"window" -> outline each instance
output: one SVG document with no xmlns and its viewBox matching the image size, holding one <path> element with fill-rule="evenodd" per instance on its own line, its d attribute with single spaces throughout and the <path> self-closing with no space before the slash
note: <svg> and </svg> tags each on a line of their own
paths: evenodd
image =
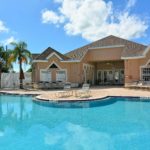
<svg viewBox="0 0 150 150">
<path fill-rule="evenodd" d="M 58 70 L 56 73 L 56 81 L 64 81 L 62 82 L 66 81 L 66 71 L 62 70 Z"/>
<path fill-rule="evenodd" d="M 40 76 L 40 81 L 49 82 L 51 81 L 51 72 L 47 70 L 42 70 Z"/>
<path fill-rule="evenodd" d="M 141 69 L 142 80 L 146 81 L 150 81 L 150 67 L 145 67 Z"/>
<path fill-rule="evenodd" d="M 49 68 L 50 69 L 57 69 L 58 68 L 56 64 L 53 63 Z"/>
</svg>

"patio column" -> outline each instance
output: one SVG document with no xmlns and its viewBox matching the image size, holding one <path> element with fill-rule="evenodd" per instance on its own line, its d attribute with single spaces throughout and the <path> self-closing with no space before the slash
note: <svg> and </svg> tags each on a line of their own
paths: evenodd
<svg viewBox="0 0 150 150">
<path fill-rule="evenodd" d="M 87 79 L 86 70 L 86 66 L 84 66 L 84 83 L 87 83 Z"/>
</svg>

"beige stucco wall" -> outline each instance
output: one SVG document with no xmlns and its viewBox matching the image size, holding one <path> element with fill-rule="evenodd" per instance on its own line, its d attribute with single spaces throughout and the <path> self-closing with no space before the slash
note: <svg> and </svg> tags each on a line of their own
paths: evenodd
<svg viewBox="0 0 150 150">
<path fill-rule="evenodd" d="M 121 54 L 123 49 L 122 47 L 120 48 L 113 48 L 97 49 L 92 49 L 88 51 L 84 57 L 81 62 L 81 68 L 80 68 L 83 73 L 83 68 L 84 64 L 88 64 L 94 66 L 94 80 L 96 81 L 97 75 L 97 70 L 100 69 L 110 69 L 114 68 L 119 69 L 123 69 L 124 67 L 124 62 L 125 61 L 121 60 Z M 91 81 L 93 78 L 91 75 L 87 77 L 88 78 L 86 79 Z M 81 79 L 83 83 L 83 78 L 81 78 Z M 106 64 L 109 63 L 110 63 L 110 65 Z"/>
<path fill-rule="evenodd" d="M 89 62 L 97 61 L 101 61 L 116 60 L 120 60 L 121 58 L 121 56 L 123 48 L 122 47 L 120 48 L 111 48 L 97 49 L 93 49 L 89 50 L 87 54 L 87 58 Z"/>
<path fill-rule="evenodd" d="M 76 83 L 80 82 L 80 78 L 82 75 L 81 71 L 80 73 L 80 68 L 81 64 L 79 63 L 69 63 L 61 62 L 61 61 L 58 57 L 54 56 L 52 56 L 49 60 L 48 62 L 39 62 L 33 63 L 33 71 L 32 78 L 33 82 L 39 82 L 40 80 L 40 70 L 43 69 L 48 69 L 50 65 L 54 62 L 56 64 L 61 68 L 58 69 L 65 69 L 67 72 L 67 82 L 71 82 Z M 56 73 L 57 69 L 52 69 L 50 70 L 52 74 L 52 81 L 56 81 Z"/>
<path fill-rule="evenodd" d="M 146 64 L 150 58 L 150 51 L 149 51 L 146 56 L 145 58 L 139 59 L 131 59 L 125 60 L 125 83 L 129 83 L 140 80 L 141 78 L 140 72 L 141 68 L 140 67 L 144 65 L 146 65 Z"/>
<path fill-rule="evenodd" d="M 33 72 L 32 76 L 33 82 L 39 82 L 40 80 L 40 69 L 47 69 L 54 61 L 60 68 L 61 69 L 66 69 L 67 71 L 67 80 L 68 82 L 77 83 L 83 83 L 84 73 L 83 67 L 85 63 L 86 64 L 93 65 L 94 67 L 94 75 L 96 80 L 96 71 L 103 68 L 106 69 L 112 69 L 112 67 L 119 69 L 125 68 L 125 83 L 127 83 L 140 80 L 140 66 L 141 66 L 145 65 L 150 58 L 150 52 L 148 52 L 145 58 L 141 59 L 135 59 L 121 60 L 121 54 L 123 49 L 121 48 L 108 48 L 106 49 L 101 49 L 89 50 L 83 59 L 79 63 L 71 62 L 69 63 L 61 62 L 61 60 L 57 57 L 55 55 L 50 58 L 48 62 L 39 62 L 33 63 Z M 56 69 L 52 69 L 52 80 L 56 81 Z M 110 62 L 114 65 L 108 65 L 108 64 Z"/>
</svg>

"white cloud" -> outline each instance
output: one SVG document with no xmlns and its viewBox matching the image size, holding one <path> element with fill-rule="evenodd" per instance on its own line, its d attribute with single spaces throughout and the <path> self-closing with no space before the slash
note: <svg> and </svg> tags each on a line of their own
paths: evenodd
<svg viewBox="0 0 150 150">
<path fill-rule="evenodd" d="M 114 35 L 129 39 L 133 38 L 137 38 L 143 36 L 148 26 L 145 20 L 143 20 L 136 15 L 131 14 L 128 12 L 129 8 L 135 5 L 136 1 L 134 0 L 129 0 L 125 9 L 116 14 L 115 15 L 114 7 L 112 2 L 107 2 L 103 0 L 55 0 L 55 2 L 59 2 L 60 7 L 58 8 L 58 12 L 55 12 L 51 10 L 47 10 L 42 12 L 42 19 L 43 23 L 52 23 L 56 25 L 58 25 L 62 24 L 67 34 L 72 35 L 80 35 L 85 39 L 90 40 L 88 41 L 93 41 L 111 34 L 112 35 Z"/>
<path fill-rule="evenodd" d="M 8 32 L 9 30 L 4 24 L 4 22 L 0 20 L 0 33 L 3 32 Z"/>
<path fill-rule="evenodd" d="M 136 4 L 136 0 L 128 0 L 128 2 L 126 8 L 130 8 L 134 6 Z"/>
<path fill-rule="evenodd" d="M 49 10 L 45 10 L 43 11 L 42 12 L 42 22 L 45 23 L 51 23 L 56 24 L 64 22 L 64 18 L 63 20 L 64 17 L 59 16 L 54 12 Z"/>
<path fill-rule="evenodd" d="M 8 45 L 13 42 L 14 42 L 18 41 L 12 36 L 10 37 L 9 38 L 2 41 L 0 42 L 4 45 Z"/>
<path fill-rule="evenodd" d="M 63 2 L 63 0 L 54 0 L 54 2 L 59 3 Z"/>
</svg>

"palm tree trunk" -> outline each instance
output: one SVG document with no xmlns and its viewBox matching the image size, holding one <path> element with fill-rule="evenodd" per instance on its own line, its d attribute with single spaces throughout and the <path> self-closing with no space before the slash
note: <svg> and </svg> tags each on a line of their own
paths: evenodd
<svg viewBox="0 0 150 150">
<path fill-rule="evenodd" d="M 22 71 L 22 63 L 20 59 L 19 62 L 19 73 L 20 85 L 20 89 L 23 89 L 23 84 Z"/>
</svg>

